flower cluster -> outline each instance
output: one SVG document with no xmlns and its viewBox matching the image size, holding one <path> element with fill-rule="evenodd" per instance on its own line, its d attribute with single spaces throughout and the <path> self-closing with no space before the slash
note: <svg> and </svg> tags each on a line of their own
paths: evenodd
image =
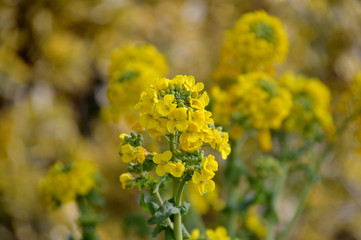
<svg viewBox="0 0 361 240">
<path fill-rule="evenodd" d="M 79 196 L 84 196 L 86 195 L 98 186 L 99 182 L 97 175 L 97 170 L 95 166 L 92 162 L 86 161 L 81 160 L 81 161 L 70 162 L 66 163 L 59 162 L 54 165 L 49 171 L 48 175 L 39 183 L 39 191 L 49 203 L 52 206 L 58 206 L 65 203 L 75 200 Z"/>
<path fill-rule="evenodd" d="M 226 36 L 221 50 L 220 63 L 215 75 L 217 79 L 233 78 L 240 74 L 251 71 L 272 71 L 273 63 L 278 62 L 282 62 L 285 58 L 288 52 L 288 42 L 286 34 L 282 25 L 279 20 L 263 11 L 256 11 L 256 12 L 244 14 L 236 23 L 234 27 L 226 32 Z"/>
<path fill-rule="evenodd" d="M 239 75 L 236 84 L 226 92 L 216 87 L 212 92 L 215 100 L 213 107 L 215 120 L 224 126 L 228 125 L 230 118 L 232 122 L 231 137 L 235 139 L 239 138 L 244 130 L 253 129 L 257 129 L 260 145 L 264 150 L 268 150 L 272 147 L 271 142 L 270 129 L 280 129 L 283 120 L 289 115 L 292 105 L 292 97 L 288 90 L 280 86 L 273 78 L 266 74 L 261 72 L 253 72 L 243 75 Z"/>
<path fill-rule="evenodd" d="M 168 67 L 166 59 L 153 45 L 127 45 L 124 47 L 113 52 L 111 60 L 109 72 L 109 86 L 107 92 L 107 96 L 110 106 L 107 113 L 112 120 L 117 120 L 121 117 L 125 116 L 131 119 L 134 118 L 133 107 L 137 102 L 140 94 L 146 87 L 155 82 L 158 78 L 166 75 Z"/>
<path fill-rule="evenodd" d="M 218 164 L 213 155 L 204 156 L 204 152 L 200 149 L 205 143 L 221 153 L 223 159 L 226 159 L 230 151 L 230 147 L 228 143 L 228 133 L 224 132 L 219 128 L 215 127 L 211 112 L 204 109 L 209 104 L 209 98 L 206 92 L 200 93 L 205 86 L 201 83 L 196 84 L 193 76 L 183 76 L 179 75 L 171 79 L 162 78 L 141 93 L 140 102 L 134 107 L 140 111 L 140 115 L 138 127 L 146 129 L 152 138 L 159 138 L 163 137 L 169 142 L 170 150 L 160 153 L 148 153 L 141 145 L 140 135 L 133 133 L 132 136 L 121 135 L 122 142 L 120 148 L 120 152 L 123 162 L 130 163 L 131 169 L 138 169 L 141 176 L 145 166 L 150 160 L 154 164 L 156 174 L 161 177 L 168 173 L 175 178 L 192 179 L 197 186 L 200 194 L 213 191 L 215 187 L 215 183 L 212 179 L 218 169 Z M 124 186 L 131 186 L 130 181 L 139 182 L 139 178 L 136 180 L 129 179 L 129 175 L 122 175 L 121 180 Z M 138 163 L 131 163 L 133 159 Z"/>
<path fill-rule="evenodd" d="M 319 80 L 315 78 L 308 78 L 301 76 L 297 76 L 292 73 L 287 73 L 280 77 L 279 81 L 281 86 L 282 86 L 291 92 L 294 104 L 292 108 L 291 113 L 285 122 L 285 127 L 286 131 L 294 131 L 298 132 L 304 136 L 310 137 L 325 133 L 329 134 L 333 134 L 335 128 L 330 110 L 330 92 L 327 86 L 325 85 Z"/>
<path fill-rule="evenodd" d="M 228 236 L 227 231 L 224 227 L 220 226 L 221 227 L 217 227 L 215 230 L 209 229 L 206 230 L 206 236 L 201 236 L 199 229 L 195 229 L 192 231 L 191 238 L 188 240 L 230 240 L 232 239 Z"/>
</svg>

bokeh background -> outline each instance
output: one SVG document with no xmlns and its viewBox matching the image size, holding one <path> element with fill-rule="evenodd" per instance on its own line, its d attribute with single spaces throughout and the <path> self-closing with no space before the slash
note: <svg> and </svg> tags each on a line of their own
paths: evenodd
<svg viewBox="0 0 361 240">
<path fill-rule="evenodd" d="M 104 179 L 104 193 L 106 204 L 103 210 L 105 217 L 98 230 L 101 239 L 144 239 L 147 233 L 142 226 L 144 216 L 137 206 L 137 191 L 123 191 L 119 182 L 119 175 L 125 168 L 118 157 L 118 134 L 131 131 L 124 120 L 116 124 L 105 120 L 100 110 L 107 105 L 106 92 L 110 57 L 113 50 L 129 43 L 152 43 L 166 56 L 169 63 L 169 77 L 179 74 L 190 74 L 209 87 L 213 85 L 212 74 L 218 63 L 219 51 L 226 31 L 245 12 L 262 9 L 279 18 L 284 25 L 290 42 L 289 56 L 279 70 L 285 71 L 290 69 L 309 76 L 318 77 L 331 88 L 333 96 L 333 107 L 337 105 L 339 94 L 361 68 L 361 2 L 357 0 L 338 1 L 334 0 L 262 0 L 248 1 L 226 0 L 176 0 L 172 1 L 150 0 L 0 0 L 0 239 L 61 239 L 63 233 L 75 228 L 74 221 L 77 217 L 72 203 L 56 211 L 48 211 L 38 195 L 37 184 L 54 162 L 70 159 L 88 159 L 97 163 Z M 291 239 L 361 239 L 361 156 L 353 150 L 359 143 L 354 138 L 352 125 L 323 168 L 323 178 L 312 191 L 305 211 L 292 233 Z M 285 217 L 292 207 L 292 198 L 283 208 Z M 336 106 L 333 114 L 337 122 L 338 116 Z"/>
</svg>

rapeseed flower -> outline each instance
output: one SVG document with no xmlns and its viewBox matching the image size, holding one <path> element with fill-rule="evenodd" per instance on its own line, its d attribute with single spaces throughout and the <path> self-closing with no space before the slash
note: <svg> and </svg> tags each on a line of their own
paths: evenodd
<svg viewBox="0 0 361 240">
<path fill-rule="evenodd" d="M 262 71 L 270 73 L 273 72 L 273 65 L 277 62 L 283 62 L 288 52 L 289 45 L 284 28 L 278 19 L 268 14 L 264 11 L 257 11 L 245 14 L 238 20 L 233 28 L 226 31 L 225 39 L 221 49 L 220 63 L 218 68 L 215 73 L 216 79 L 221 79 L 224 81 L 230 78 L 234 78 L 241 74 L 247 73 L 251 71 Z"/>
<path fill-rule="evenodd" d="M 212 192 L 215 188 L 215 184 L 213 180 L 211 180 L 214 176 L 215 175 L 213 172 L 209 172 L 203 169 L 199 172 L 194 172 L 194 174 L 192 178 L 193 183 L 197 185 L 199 193 L 202 195 L 208 192 Z"/>
<path fill-rule="evenodd" d="M 170 151 L 165 151 L 164 153 L 160 154 L 156 154 L 153 158 L 153 162 L 157 164 L 156 171 L 156 172 L 158 176 L 162 176 L 167 173 L 169 173 L 172 167 L 171 163 L 169 161 L 171 160 L 172 156 L 172 152 Z"/>
<path fill-rule="evenodd" d="M 297 76 L 292 73 L 286 73 L 279 80 L 281 86 L 291 92 L 294 103 L 289 116 L 285 122 L 285 127 L 287 131 L 295 131 L 306 137 L 310 137 L 324 133 L 331 135 L 334 133 L 335 128 L 332 115 L 330 111 L 330 106 L 331 96 L 328 87 L 316 78 L 308 78 L 301 76 Z"/>
<path fill-rule="evenodd" d="M 232 239 L 228 236 L 227 231 L 225 228 L 220 226 L 221 227 L 218 227 L 214 230 L 210 229 L 206 230 L 206 234 L 209 240 L 230 240 Z"/>
<path fill-rule="evenodd" d="M 123 162 L 129 163 L 128 171 L 136 173 L 140 175 L 135 181 L 140 188 L 145 185 L 150 186 L 154 183 L 148 172 L 155 168 L 156 175 L 161 177 L 167 174 L 175 178 L 181 178 L 186 181 L 192 180 L 196 183 L 201 195 L 214 190 L 215 184 L 212 179 L 218 169 L 218 164 L 214 156 L 210 155 L 204 159 L 204 153 L 201 149 L 206 142 L 211 147 L 221 153 L 222 158 L 226 159 L 230 152 L 229 138 L 227 133 L 216 127 L 212 118 L 212 113 L 204 109 L 210 102 L 207 92 L 201 92 L 204 88 L 203 83 L 196 83 L 193 76 L 185 76 L 179 75 L 171 79 L 161 78 L 142 92 L 139 101 L 134 108 L 140 112 L 139 122 L 135 124 L 137 128 L 147 130 L 151 138 L 159 138 L 164 137 L 168 142 L 170 147 L 170 151 L 151 154 L 141 147 L 141 141 L 138 135 L 133 132 L 131 137 L 123 134 L 120 137 L 121 143 L 120 148 L 120 152 Z M 136 159 L 138 163 L 131 162 Z"/>
<path fill-rule="evenodd" d="M 214 100 L 213 107 L 214 119 L 218 122 L 226 126 L 230 124 L 233 131 L 232 137 L 239 137 L 244 131 L 253 129 L 257 130 L 259 142 L 263 150 L 269 151 L 272 146 L 270 130 L 275 130 L 280 128 L 283 122 L 290 113 L 292 105 L 292 97 L 290 93 L 286 88 L 281 86 L 275 79 L 265 73 L 259 72 L 252 72 L 247 74 L 239 75 L 235 84 L 227 92 L 218 88 L 214 89 Z M 234 127 L 237 125 L 239 126 L 236 133 Z"/>
<path fill-rule="evenodd" d="M 97 172 L 96 168 L 94 164 L 88 161 L 79 160 L 81 161 L 78 161 L 66 163 L 59 162 L 52 166 L 48 174 L 45 178 L 40 181 L 39 186 L 39 191 L 49 203 L 52 206 L 58 206 L 65 203 L 75 200 L 77 196 L 84 196 L 88 194 L 91 190 L 98 186 L 98 182 L 96 176 Z"/>
<path fill-rule="evenodd" d="M 120 175 L 119 179 L 122 185 L 122 188 L 125 189 L 127 188 L 129 181 L 130 180 L 132 179 L 132 175 L 129 173 L 124 173 Z"/>
<path fill-rule="evenodd" d="M 158 78 L 166 75 L 168 67 L 165 57 L 160 53 L 157 50 L 154 46 L 145 44 L 141 45 L 135 45 L 129 44 L 120 49 L 115 50 L 111 58 L 109 73 L 109 84 L 107 92 L 107 96 L 110 106 L 106 111 L 112 120 L 117 121 L 122 117 L 126 117 L 130 122 L 137 118 L 133 110 L 133 106 L 137 103 L 140 94 L 149 84 L 153 84 Z"/>
</svg>

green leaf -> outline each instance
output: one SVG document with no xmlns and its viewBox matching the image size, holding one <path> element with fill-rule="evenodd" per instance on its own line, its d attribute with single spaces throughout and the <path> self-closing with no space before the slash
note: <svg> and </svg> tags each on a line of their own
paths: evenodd
<svg viewBox="0 0 361 240">
<path fill-rule="evenodd" d="M 190 239 L 190 235 L 186 228 L 185 227 L 183 223 L 182 225 L 182 231 L 183 239 Z"/>
<path fill-rule="evenodd" d="M 173 230 L 169 228 L 166 228 L 165 231 L 165 239 L 168 240 L 175 240 L 175 238 Z"/>
<path fill-rule="evenodd" d="M 163 230 L 164 230 L 163 226 L 159 224 L 157 224 L 152 233 L 152 237 L 154 238 Z"/>
<path fill-rule="evenodd" d="M 140 198 L 140 205 L 143 210 L 148 212 L 152 214 L 153 215 L 159 207 L 159 205 L 157 203 L 153 202 L 146 202 L 145 196 L 143 192 L 142 191 Z"/>
<path fill-rule="evenodd" d="M 152 160 L 153 159 L 147 158 L 146 159 L 143 163 L 143 170 L 148 171 L 148 172 L 154 169 L 156 165 Z"/>
<path fill-rule="evenodd" d="M 145 197 L 143 192 L 142 191 L 140 198 L 140 206 L 144 211 L 149 212 L 150 212 L 150 209 L 147 202 L 145 201 Z"/>
<path fill-rule="evenodd" d="M 167 200 L 168 201 L 165 201 L 161 207 L 159 207 L 152 217 L 148 220 L 148 224 L 158 224 L 165 220 L 172 215 L 176 214 L 180 214 L 180 209 L 174 206 L 174 204 L 173 204 Z"/>
<path fill-rule="evenodd" d="M 90 191 L 86 196 L 86 199 L 92 204 L 96 206 L 104 206 L 105 202 L 99 191 L 94 190 Z"/>
<path fill-rule="evenodd" d="M 144 238 L 149 236 L 151 232 L 150 228 L 145 219 L 144 216 L 138 213 L 130 213 L 124 217 L 124 224 L 125 226 L 124 231 L 127 237 L 128 236 L 132 235 L 136 234 L 136 235 Z"/>
<path fill-rule="evenodd" d="M 190 207 L 191 205 L 191 204 L 187 202 L 183 202 L 181 206 L 179 206 L 180 211 L 181 215 L 187 215 Z"/>
</svg>

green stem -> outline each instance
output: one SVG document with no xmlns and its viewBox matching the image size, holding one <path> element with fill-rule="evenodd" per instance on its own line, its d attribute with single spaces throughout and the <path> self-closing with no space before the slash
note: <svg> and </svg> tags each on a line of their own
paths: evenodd
<svg viewBox="0 0 361 240">
<path fill-rule="evenodd" d="M 239 140 L 230 140 L 231 148 L 231 152 L 227 160 L 227 164 L 225 172 L 225 175 L 228 192 L 228 203 L 229 213 L 227 217 L 226 224 L 228 233 L 232 240 L 235 237 L 237 230 L 238 214 L 235 210 L 237 204 L 236 199 L 238 198 L 236 190 L 242 175 L 246 175 L 246 168 L 243 164 L 241 160 L 240 153 L 241 147 L 245 139 Z"/>
<path fill-rule="evenodd" d="M 305 206 L 308 195 L 311 188 L 313 184 L 311 183 L 313 182 L 308 182 L 303 188 L 299 197 L 299 202 L 296 210 L 291 220 L 287 225 L 285 229 L 283 230 L 278 239 L 279 240 L 286 240 L 288 237 L 290 232 L 297 220 L 303 210 Z"/>
<path fill-rule="evenodd" d="M 177 178 L 173 178 L 173 191 L 175 206 L 179 207 L 181 204 L 181 200 L 183 191 L 185 184 L 186 181 L 179 182 Z M 182 227 L 182 217 L 180 213 L 174 215 L 174 235 L 176 240 L 183 240 Z"/>
<path fill-rule="evenodd" d="M 206 227 L 205 227 L 201 214 L 193 207 L 189 209 L 189 212 L 186 217 L 188 219 L 186 219 L 189 225 L 195 226 L 201 231 L 199 232 L 204 232 L 206 231 Z M 186 198 L 186 199 L 190 200 L 191 199 L 190 196 L 189 188 L 186 188 L 184 193 Z M 190 224 L 189 222 L 190 220 Z"/>
<path fill-rule="evenodd" d="M 271 207 L 275 209 L 276 208 L 279 201 L 280 196 L 282 193 L 285 186 L 288 174 L 289 166 L 288 162 L 283 162 L 281 166 L 282 166 L 282 171 L 281 173 L 276 180 L 274 185 L 274 189 L 272 195 L 271 204 L 270 202 Z M 268 219 L 267 230 L 267 235 L 266 240 L 274 240 L 276 235 L 275 228 L 275 221 L 272 219 Z"/>
<path fill-rule="evenodd" d="M 272 209 L 272 211 L 276 211 L 277 206 L 281 195 L 285 187 L 287 178 L 288 176 L 289 169 L 289 165 L 288 161 L 289 161 L 288 137 L 286 133 L 282 132 L 281 132 L 279 136 L 280 150 L 280 156 L 281 172 L 276 179 L 272 193 L 271 199 L 269 204 Z M 275 224 L 276 222 L 272 215 L 270 215 L 267 220 L 267 233 L 266 240 L 274 240 L 276 236 Z"/>
<path fill-rule="evenodd" d="M 280 235 L 278 240 L 285 240 L 289 237 L 290 232 L 297 221 L 306 204 L 306 201 L 314 182 L 312 177 L 306 183 L 302 189 L 299 198 L 299 202 L 295 212 L 292 218 Z M 329 142 L 320 157 L 316 161 L 314 167 L 314 173 L 318 174 L 320 171 L 320 169 L 328 154 L 334 146 L 334 142 Z M 355 111 L 344 119 L 340 125 L 336 130 L 336 135 L 342 135 L 354 118 L 360 113 L 360 108 Z M 308 150 L 313 145 L 311 144 L 304 149 Z M 317 139 L 318 141 L 323 139 L 322 137 Z"/>
<path fill-rule="evenodd" d="M 299 202 L 295 212 L 292 218 L 280 235 L 281 236 L 277 239 L 279 240 L 283 240 L 287 239 L 290 233 L 290 232 L 297 221 L 306 204 L 307 199 L 310 191 L 314 183 L 314 178 L 312 177 L 308 179 L 301 191 L 299 198 Z M 319 158 L 317 158 L 314 164 L 314 171 L 313 169 L 314 174 L 318 174 L 320 171 L 320 169 L 327 156 L 332 149 L 334 145 L 333 143 L 329 143 L 324 150 Z"/>
<path fill-rule="evenodd" d="M 80 214 L 79 222 L 81 226 L 82 230 L 82 240 L 97 240 L 96 231 L 97 217 L 94 212 L 90 205 L 85 197 L 78 197 L 77 199 L 77 203 Z"/>
<path fill-rule="evenodd" d="M 181 205 L 181 199 L 185 183 L 185 181 L 179 182 L 179 179 L 175 178 L 173 178 L 173 192 L 174 202 L 177 207 Z M 174 226 L 173 230 L 174 232 L 175 240 L 183 240 L 182 227 L 182 218 L 180 213 L 174 215 Z M 174 151 L 177 149 L 177 142 L 176 135 L 177 133 L 173 134 L 169 134 L 169 148 L 172 153 L 172 161 L 176 160 L 175 159 Z"/>
</svg>

